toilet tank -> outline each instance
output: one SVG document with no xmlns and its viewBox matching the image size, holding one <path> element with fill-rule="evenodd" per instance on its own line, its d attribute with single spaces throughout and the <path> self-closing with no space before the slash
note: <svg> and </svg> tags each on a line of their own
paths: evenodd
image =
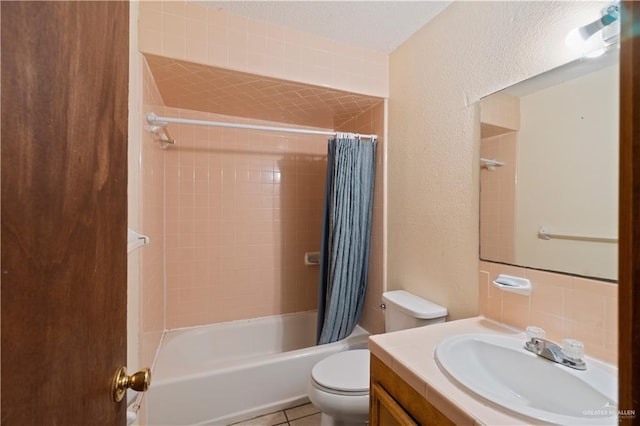
<svg viewBox="0 0 640 426">
<path fill-rule="evenodd" d="M 445 322 L 447 314 L 447 309 L 439 305 L 403 290 L 397 290 L 383 293 L 382 300 L 385 306 L 385 332 L 389 332 L 439 323 Z"/>
</svg>

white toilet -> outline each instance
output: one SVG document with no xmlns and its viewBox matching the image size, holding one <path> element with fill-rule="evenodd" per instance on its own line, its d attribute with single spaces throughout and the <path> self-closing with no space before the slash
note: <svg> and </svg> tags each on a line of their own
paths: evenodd
<svg viewBox="0 0 640 426">
<path fill-rule="evenodd" d="M 369 398 L 369 367 L 370 353 L 366 348 L 341 352 L 330 356 L 317 363 L 312 370 L 311 377 L 307 387 L 309 400 L 322 411 L 322 426 L 366 424 L 368 420 Z M 447 309 L 403 290 L 384 292 L 382 298 L 385 308 L 385 332 L 395 331 L 445 322 L 447 314 Z"/>
</svg>

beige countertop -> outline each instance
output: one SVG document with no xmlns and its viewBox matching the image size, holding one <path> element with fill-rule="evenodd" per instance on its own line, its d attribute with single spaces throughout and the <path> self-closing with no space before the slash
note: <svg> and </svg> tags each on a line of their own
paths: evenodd
<svg viewBox="0 0 640 426">
<path fill-rule="evenodd" d="M 451 420 L 459 425 L 516 425 L 535 424 L 530 420 L 510 413 L 465 391 L 446 376 L 437 365 L 434 356 L 435 349 L 439 342 L 450 336 L 465 333 L 488 333 L 508 335 L 526 340 L 526 335 L 520 331 L 512 329 L 482 317 L 476 317 L 390 333 L 371 336 L 369 340 L 370 351 Z M 617 371 L 613 366 L 585 356 L 586 361 L 617 375 Z"/>
</svg>

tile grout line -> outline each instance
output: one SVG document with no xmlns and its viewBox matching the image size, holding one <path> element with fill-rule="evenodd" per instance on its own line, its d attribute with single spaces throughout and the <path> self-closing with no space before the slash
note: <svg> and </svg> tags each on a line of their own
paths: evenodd
<svg viewBox="0 0 640 426">
<path fill-rule="evenodd" d="M 237 423 L 240 424 L 246 424 L 246 422 L 253 420 L 257 420 L 264 417 L 270 416 L 276 414 L 282 413 L 285 419 L 285 422 L 278 423 L 274 426 L 281 426 L 285 425 L 288 426 L 292 426 L 292 422 L 295 422 L 299 420 L 317 415 L 322 412 L 318 411 L 312 413 L 308 413 L 302 416 L 294 418 L 289 419 L 289 415 L 287 414 L 287 410 L 298 408 L 308 405 L 313 405 L 308 403 L 297 406 L 269 413 L 247 420 Z"/>
<path fill-rule="evenodd" d="M 304 416 L 293 419 L 288 421 L 289 426 L 291 426 L 290 422 L 293 421 L 295 421 L 310 417 L 314 416 L 318 414 L 320 414 L 320 412 L 316 412 L 314 413 L 308 414 Z M 288 415 L 287 417 L 285 412 L 285 416 L 288 420 Z"/>
</svg>

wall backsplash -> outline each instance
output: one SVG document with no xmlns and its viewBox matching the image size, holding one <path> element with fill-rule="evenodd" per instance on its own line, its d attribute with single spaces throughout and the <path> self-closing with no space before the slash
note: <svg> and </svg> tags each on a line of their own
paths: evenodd
<svg viewBox="0 0 640 426">
<path fill-rule="evenodd" d="M 574 338 L 584 342 L 586 354 L 617 365 L 618 347 L 618 322 L 617 285 L 608 282 L 496 263 L 481 261 L 479 275 L 479 313 L 496 321 L 524 330 L 529 325 L 541 326 L 546 332 L 547 338 L 558 342 L 563 338 Z M 502 291 L 491 284 L 498 274 L 504 274 L 529 278 L 532 283 L 532 292 L 529 297 Z"/>
</svg>

